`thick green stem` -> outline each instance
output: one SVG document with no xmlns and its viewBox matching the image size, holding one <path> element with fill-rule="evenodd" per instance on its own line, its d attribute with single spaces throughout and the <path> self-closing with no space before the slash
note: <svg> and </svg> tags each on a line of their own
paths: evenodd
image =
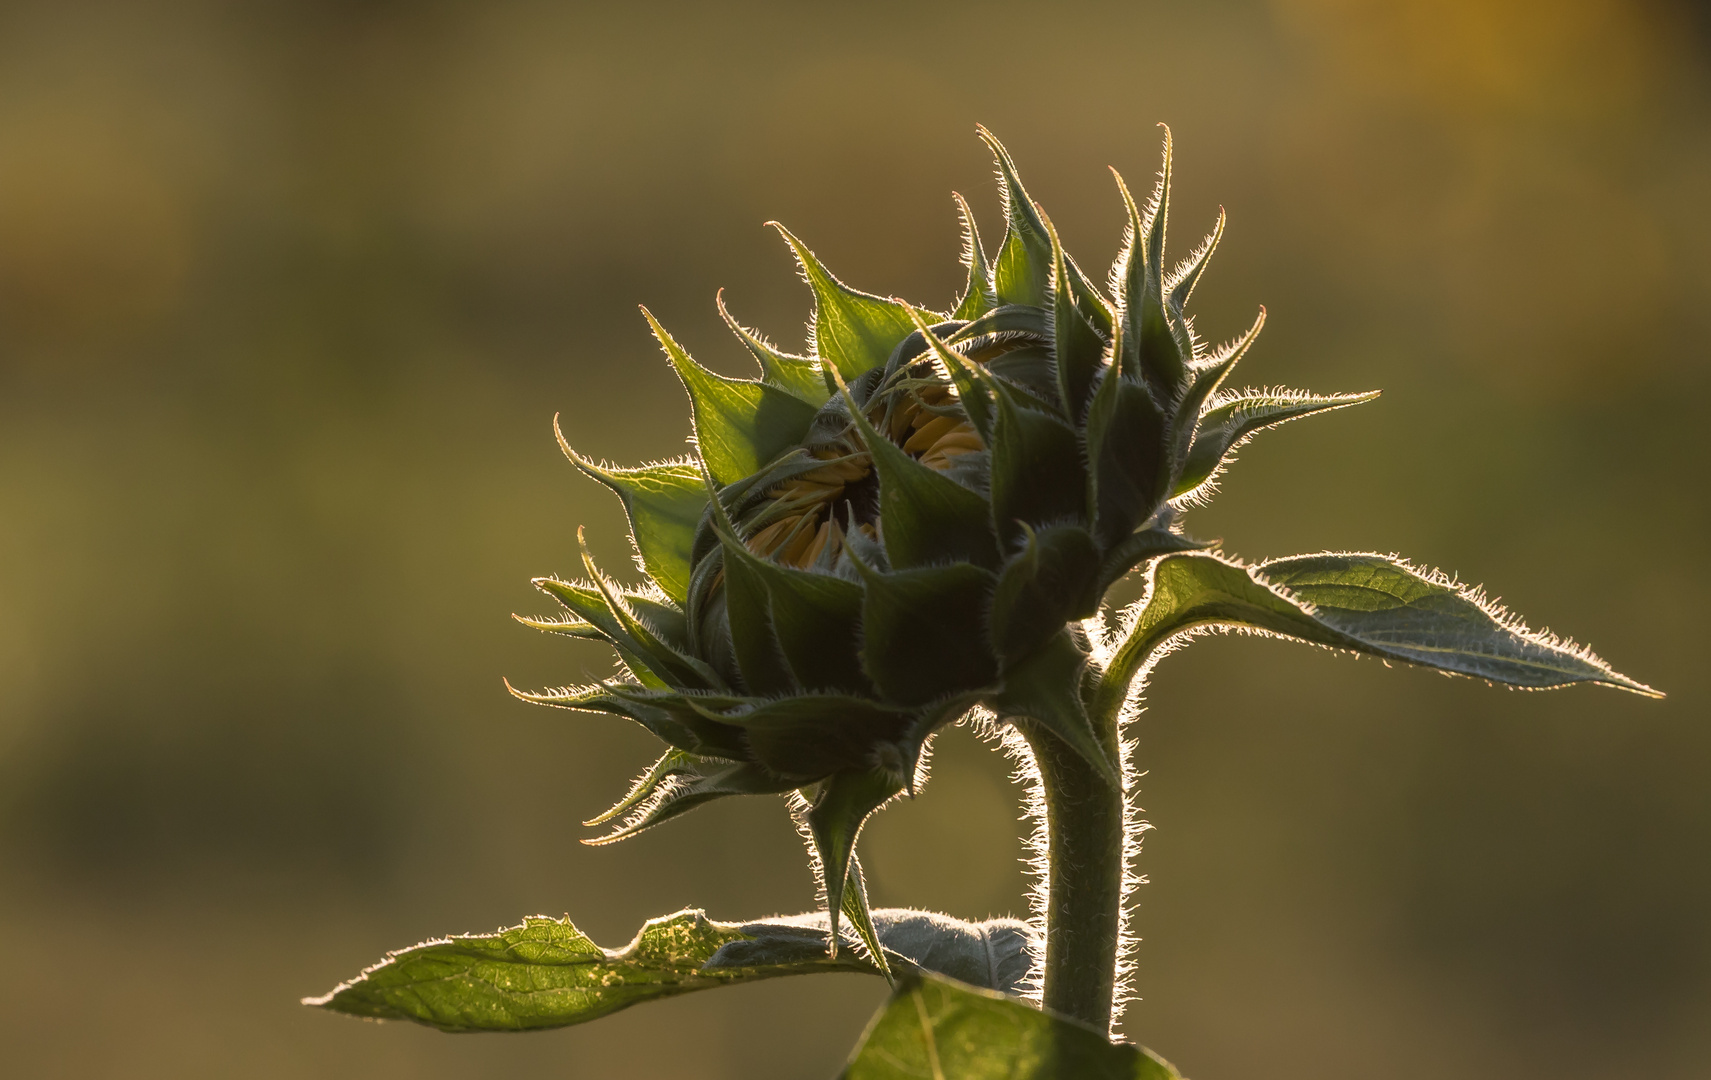
<svg viewBox="0 0 1711 1080">
<path fill-rule="evenodd" d="M 1113 1014 L 1117 956 L 1121 930 L 1124 835 L 1124 798 L 1089 762 L 1037 722 L 1022 720 L 1017 722 L 1029 742 L 1041 777 L 1049 843 L 1045 965 L 1043 1003 L 1045 1007 L 1087 1023 L 1108 1034 Z M 1106 741 L 1112 761 L 1118 757 L 1114 731 Z"/>
</svg>

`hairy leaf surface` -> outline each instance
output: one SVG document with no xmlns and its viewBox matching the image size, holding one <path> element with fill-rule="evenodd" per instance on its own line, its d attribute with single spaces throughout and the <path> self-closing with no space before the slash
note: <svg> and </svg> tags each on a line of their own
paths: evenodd
<svg viewBox="0 0 1711 1080">
<path fill-rule="evenodd" d="M 1593 682 L 1651 695 L 1655 691 L 1615 671 L 1591 653 L 1530 630 L 1485 601 L 1476 592 L 1393 559 L 1375 554 L 1325 554 L 1297 556 L 1248 568 L 1211 554 L 1186 553 L 1164 557 L 1154 566 L 1151 590 L 1101 681 L 1095 713 L 1114 716 L 1136 672 L 1172 637 L 1200 626 L 1247 628 L 1521 687 L 1546 688 L 1578 682 Z"/>
<path fill-rule="evenodd" d="M 1089 1027 L 1038 1010 L 1013 997 L 930 976 L 915 975 L 900 980 L 894 995 L 871 1022 L 841 1080 L 1161 1080 L 1181 1080 L 1175 1069 L 1139 1046 L 1111 1043 Z"/>
<path fill-rule="evenodd" d="M 830 956 L 826 912 L 740 924 L 711 921 L 700 910 L 687 910 L 649 922 L 623 950 L 602 950 L 567 919 L 537 917 L 491 934 L 458 935 L 400 950 L 324 996 L 305 999 L 306 1004 L 370 1019 L 410 1020 L 446 1031 L 516 1031 L 560 1027 L 589 1021 L 638 1003 L 714 987 L 790 975 L 837 971 L 877 974 L 877 969 L 850 948 Z M 884 908 L 871 914 L 891 966 L 908 972 L 922 966 L 1001 991 L 1016 993 L 1029 968 L 1031 941 L 1025 925 L 1014 919 L 969 923 L 930 913 Z"/>
</svg>

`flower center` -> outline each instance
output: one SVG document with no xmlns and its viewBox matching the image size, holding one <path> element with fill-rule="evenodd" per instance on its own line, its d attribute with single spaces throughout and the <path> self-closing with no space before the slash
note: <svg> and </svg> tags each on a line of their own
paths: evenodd
<svg viewBox="0 0 1711 1080">
<path fill-rule="evenodd" d="M 746 539 L 747 547 L 756 554 L 793 567 L 829 566 L 841 552 L 848 530 L 855 529 L 877 541 L 877 490 L 870 454 L 852 423 L 833 442 L 812 448 L 809 453 L 828 464 L 792 478 L 768 490 L 766 502 L 751 520 L 757 527 Z M 866 409 L 867 418 L 881 433 L 929 468 L 942 472 L 951 468 L 959 457 L 985 449 L 978 433 L 956 406 L 956 395 L 952 387 L 935 382 L 876 395 Z"/>
</svg>

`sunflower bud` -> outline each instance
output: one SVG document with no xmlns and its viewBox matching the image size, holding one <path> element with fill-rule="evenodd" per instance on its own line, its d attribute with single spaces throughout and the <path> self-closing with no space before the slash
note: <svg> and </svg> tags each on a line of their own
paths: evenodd
<svg viewBox="0 0 1711 1080">
<path fill-rule="evenodd" d="M 810 356 L 788 355 L 719 310 L 763 370 L 759 380 L 728 380 L 703 368 L 648 314 L 654 332 L 688 391 L 695 419 L 692 457 L 628 470 L 603 466 L 562 445 L 575 465 L 622 497 L 648 586 L 626 591 L 603 576 L 584 552 L 587 581 L 537 580 L 570 617 L 522 620 L 544 630 L 610 642 L 628 676 L 580 688 L 518 695 L 534 702 L 629 716 L 671 747 L 600 822 L 622 818 L 609 843 L 724 795 L 799 792 L 833 917 L 843 908 L 863 930 L 866 902 L 846 886 L 860 824 L 881 804 L 917 784 L 929 736 L 977 706 L 1042 723 L 1120 787 L 1115 764 L 1087 717 L 1080 688 L 1090 646 L 1079 622 L 1095 615 L 1109 586 L 1151 558 L 1196 546 L 1173 527 L 1177 507 L 1203 497 L 1233 448 L 1261 427 L 1371 396 L 1315 397 L 1289 392 L 1226 394 L 1219 389 L 1261 325 L 1225 348 L 1208 348 L 1182 313 L 1223 225 L 1173 273 L 1163 263 L 1171 152 L 1144 212 L 1117 178 L 1130 228 L 1106 297 L 1086 279 L 1023 187 L 1003 146 L 981 129 L 999 164 L 1007 232 L 990 262 L 961 197 L 969 275 L 965 296 L 949 314 L 849 289 L 782 227 L 816 301 Z"/>
</svg>

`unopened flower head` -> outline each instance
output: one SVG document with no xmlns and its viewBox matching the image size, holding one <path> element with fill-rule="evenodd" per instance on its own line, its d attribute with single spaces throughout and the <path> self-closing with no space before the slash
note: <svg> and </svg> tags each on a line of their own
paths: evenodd
<svg viewBox="0 0 1711 1080">
<path fill-rule="evenodd" d="M 1221 349 L 1199 341 L 1182 311 L 1222 231 L 1222 224 L 1174 271 L 1164 263 L 1170 150 L 1151 200 L 1141 207 L 1117 179 L 1130 227 L 1105 293 L 1065 253 L 1047 216 L 1028 196 L 1004 147 L 981 130 L 997 160 L 1007 228 L 990 258 L 962 200 L 968 286 L 953 311 L 935 312 L 844 286 L 798 238 L 781 228 L 816 299 L 809 355 L 789 355 L 719 310 L 761 367 L 761 378 L 735 381 L 708 372 L 648 315 L 648 321 L 691 396 L 696 434 L 690 458 L 635 468 L 609 468 L 564 447 L 577 466 L 621 495 L 648 585 L 623 590 L 586 561 L 587 581 L 538 580 L 570 617 L 523 620 L 540 629 L 610 642 L 625 673 L 595 685 L 519 696 L 545 704 L 624 715 L 647 727 L 671 748 L 600 821 L 621 821 L 600 843 L 628 836 L 710 800 L 733 794 L 800 793 L 834 916 L 843 902 L 855 835 L 871 810 L 915 783 L 928 737 L 981 704 L 1004 714 L 1036 716 L 1115 781 L 1116 764 L 1079 717 L 1076 685 L 1091 648 L 1080 622 L 1096 613 L 1107 587 L 1150 559 L 1196 546 L 1173 527 L 1177 508 L 1203 498 L 1233 448 L 1261 427 L 1370 398 L 1220 390 L 1261 325 Z"/>
</svg>

